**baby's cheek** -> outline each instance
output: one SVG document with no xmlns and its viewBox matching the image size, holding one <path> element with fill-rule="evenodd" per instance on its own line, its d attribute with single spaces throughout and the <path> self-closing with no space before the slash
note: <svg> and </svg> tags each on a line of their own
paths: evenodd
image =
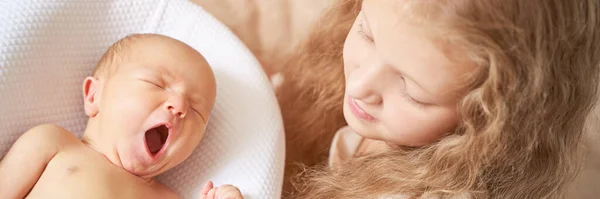
<svg viewBox="0 0 600 199">
<path fill-rule="evenodd" d="M 198 125 L 190 125 L 192 126 L 192 130 L 188 132 L 189 134 L 184 137 L 182 137 L 181 142 L 181 153 L 184 159 L 186 158 L 193 153 L 193 152 L 201 143 L 205 133 L 203 126 L 203 125 L 196 124 Z"/>
</svg>

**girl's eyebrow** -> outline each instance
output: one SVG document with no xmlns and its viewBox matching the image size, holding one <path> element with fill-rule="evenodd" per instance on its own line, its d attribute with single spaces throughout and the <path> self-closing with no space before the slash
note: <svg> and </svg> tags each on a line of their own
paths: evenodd
<svg viewBox="0 0 600 199">
<path fill-rule="evenodd" d="M 402 75 L 405 80 L 409 80 L 415 84 L 421 91 L 429 97 L 427 98 L 435 99 L 434 95 L 428 90 L 412 76 L 415 74 L 409 74 L 407 73 L 399 67 L 394 64 L 389 63 L 385 63 L 388 65 L 392 67 L 396 70 Z M 368 21 L 367 13 L 364 4 L 365 6 L 365 1 L 363 1 L 361 11 L 362 9 L 362 16 L 365 24 L 367 28 L 371 29 L 370 24 Z M 371 31 L 373 39 L 373 43 L 375 43 L 375 34 L 374 36 L 372 29 Z"/>
</svg>

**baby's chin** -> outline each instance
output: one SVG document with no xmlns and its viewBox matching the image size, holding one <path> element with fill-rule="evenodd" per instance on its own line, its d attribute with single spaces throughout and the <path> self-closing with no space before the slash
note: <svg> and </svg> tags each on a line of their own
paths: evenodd
<svg viewBox="0 0 600 199">
<path fill-rule="evenodd" d="M 147 150 L 144 150 L 142 144 L 137 146 L 133 146 L 125 148 L 127 149 L 118 150 L 122 168 L 128 172 L 139 177 L 147 179 L 154 177 L 163 173 L 174 166 L 169 165 L 171 158 L 166 155 L 158 160 L 153 160 L 148 154 Z"/>
<path fill-rule="evenodd" d="M 139 163 L 134 162 L 136 161 L 131 161 L 123 160 L 123 169 L 127 171 L 132 174 L 145 179 L 149 179 L 157 176 L 163 173 L 172 168 L 173 167 L 166 164 L 160 164 L 160 163 L 148 165 Z M 169 161 L 164 161 L 167 162 Z"/>
<path fill-rule="evenodd" d="M 124 156 L 122 162 L 124 162 L 124 169 L 135 175 L 142 177 L 153 177 L 169 169 L 167 166 L 171 158 L 167 152 L 169 152 L 169 148 L 172 148 L 171 144 L 172 140 L 173 129 L 163 125 L 158 125 L 145 131 L 139 140 L 135 140 L 134 144 L 130 142 L 131 146 L 127 152 L 128 156 Z M 125 164 L 126 161 L 129 164 Z"/>
<path fill-rule="evenodd" d="M 178 139 L 182 139 L 173 136 L 175 132 L 174 129 L 167 128 L 161 129 L 159 125 L 157 128 L 152 128 L 139 136 L 136 139 L 128 140 L 125 145 L 122 145 L 117 148 L 119 158 L 121 162 L 122 168 L 132 174 L 146 179 L 154 177 L 163 173 L 183 162 L 193 151 L 199 143 L 193 146 L 186 142 L 179 142 Z"/>
</svg>

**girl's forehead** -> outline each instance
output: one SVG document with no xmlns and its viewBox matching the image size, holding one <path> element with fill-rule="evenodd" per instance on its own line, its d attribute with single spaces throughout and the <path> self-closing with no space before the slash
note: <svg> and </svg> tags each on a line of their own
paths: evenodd
<svg viewBox="0 0 600 199">
<path fill-rule="evenodd" d="M 469 77 L 474 69 L 474 65 L 464 55 L 461 49 L 455 48 L 448 43 L 444 41 L 443 35 L 433 34 L 431 29 L 424 24 L 411 22 L 410 20 L 398 19 L 399 14 L 394 13 L 398 10 L 393 6 L 402 6 L 396 1 L 368 1 L 363 8 L 362 16 L 368 23 L 368 27 L 375 42 L 374 46 L 375 52 L 380 59 L 387 65 L 392 67 L 400 73 L 418 85 L 428 95 L 442 102 L 454 103 L 456 97 L 461 95 L 465 77 Z"/>
</svg>

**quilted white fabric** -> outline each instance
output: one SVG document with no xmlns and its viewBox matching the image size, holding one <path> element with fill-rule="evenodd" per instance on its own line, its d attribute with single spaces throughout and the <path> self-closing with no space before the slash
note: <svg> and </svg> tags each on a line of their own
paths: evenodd
<svg viewBox="0 0 600 199">
<path fill-rule="evenodd" d="M 213 68 L 217 81 L 217 100 L 208 129 L 208 134 L 192 156 L 181 165 L 157 178 L 187 198 L 197 198 L 200 187 L 209 179 L 218 184 L 233 184 L 239 187 L 246 198 L 280 198 L 283 174 L 284 138 L 281 117 L 271 86 L 256 60 L 246 47 L 223 25 L 201 8 L 185 0 L 137 0 L 129 1 L 111 0 L 101 1 L 79 0 L 2 0 L 0 4 L 0 159 L 5 154 L 18 136 L 31 127 L 44 123 L 54 123 L 62 126 L 80 136 L 84 129 L 87 119 L 83 111 L 81 85 L 84 78 L 91 73 L 93 67 L 104 51 L 114 42 L 130 33 L 149 32 L 167 35 L 183 41 L 195 48 L 204 55 Z"/>
</svg>

